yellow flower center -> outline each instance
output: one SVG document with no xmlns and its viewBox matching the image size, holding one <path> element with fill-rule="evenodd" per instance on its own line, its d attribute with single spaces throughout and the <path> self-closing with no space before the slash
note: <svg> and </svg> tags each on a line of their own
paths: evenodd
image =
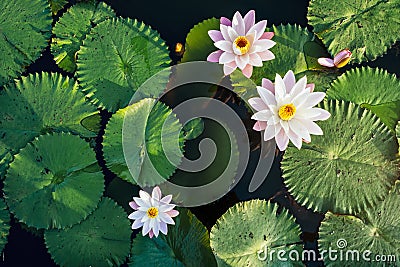
<svg viewBox="0 0 400 267">
<path fill-rule="evenodd" d="M 287 104 L 280 107 L 278 113 L 279 116 L 282 120 L 287 121 L 293 118 L 296 112 L 296 107 L 291 103 L 289 104 Z"/>
<path fill-rule="evenodd" d="M 159 213 L 157 208 L 155 207 L 150 207 L 147 211 L 147 216 L 152 219 L 156 218 L 158 216 L 158 212 Z"/>
<path fill-rule="evenodd" d="M 237 49 L 239 49 L 242 55 L 247 53 L 249 51 L 250 47 L 250 43 L 248 39 L 244 36 L 240 36 L 235 39 L 234 43 Z"/>
</svg>

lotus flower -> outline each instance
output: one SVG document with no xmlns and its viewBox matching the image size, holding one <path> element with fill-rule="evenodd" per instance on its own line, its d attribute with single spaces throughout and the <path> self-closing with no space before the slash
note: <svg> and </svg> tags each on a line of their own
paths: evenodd
<svg viewBox="0 0 400 267">
<path fill-rule="evenodd" d="M 326 93 L 318 92 L 313 92 L 314 84 L 307 84 L 307 78 L 305 76 L 296 82 L 294 73 L 290 71 L 283 77 L 276 73 L 275 84 L 264 78 L 261 86 L 257 86 L 257 92 L 261 96 L 249 99 L 249 103 L 257 112 L 251 118 L 257 121 L 253 129 L 260 131 L 264 131 L 264 140 L 266 141 L 275 138 L 278 147 L 282 152 L 288 147 L 289 139 L 299 150 L 302 145 L 302 141 L 311 142 L 311 134 L 316 135 L 322 135 L 323 133 L 320 127 L 313 121 L 325 120 L 330 117 L 330 113 L 320 108 L 313 107 L 324 99 Z"/>
<path fill-rule="evenodd" d="M 328 58 L 320 58 L 318 59 L 318 63 L 323 66 L 333 68 L 331 67 L 341 68 L 348 64 L 349 60 L 350 61 L 352 54 L 350 50 L 346 49 L 344 49 L 337 53 L 334 57 L 334 59 Z"/>
<path fill-rule="evenodd" d="M 271 60 L 275 58 L 274 54 L 268 50 L 274 46 L 275 42 L 270 39 L 274 36 L 274 32 L 265 32 L 267 22 L 265 19 L 255 24 L 255 11 L 251 10 L 243 18 L 239 12 L 236 12 L 232 21 L 224 17 L 220 18 L 220 31 L 215 30 L 211 30 L 207 33 L 213 41 L 215 46 L 219 49 L 208 56 L 207 60 L 211 62 L 217 62 L 224 65 L 224 74 L 227 75 L 231 74 L 236 68 L 240 69 L 247 78 L 251 77 L 253 70 L 253 66 L 260 67 L 263 65 L 263 61 Z"/>
<path fill-rule="evenodd" d="M 133 220 L 132 229 L 137 229 L 143 226 L 142 234 L 144 237 L 147 233 L 151 239 L 154 236 L 158 237 L 160 231 L 166 236 L 168 230 L 167 225 L 168 224 L 174 225 L 175 223 L 172 218 L 177 216 L 180 213 L 174 209 L 175 205 L 170 203 L 172 199 L 172 195 L 168 195 L 162 198 L 161 189 L 157 186 L 158 187 L 153 188 L 151 197 L 147 192 L 140 190 L 139 193 L 139 197 L 133 197 L 133 201 L 129 203 L 130 207 L 136 210 L 127 217 Z"/>
</svg>

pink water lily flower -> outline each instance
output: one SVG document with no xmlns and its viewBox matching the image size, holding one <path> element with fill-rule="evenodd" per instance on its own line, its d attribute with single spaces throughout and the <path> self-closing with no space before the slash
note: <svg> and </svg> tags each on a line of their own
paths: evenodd
<svg viewBox="0 0 400 267">
<path fill-rule="evenodd" d="M 251 77 L 253 70 L 253 66 L 259 67 L 263 66 L 263 61 L 271 60 L 275 58 L 274 54 L 269 49 L 273 47 L 276 43 L 270 39 L 274 36 L 274 32 L 265 32 L 267 22 L 265 19 L 255 24 L 255 11 L 251 9 L 244 17 L 238 12 L 235 13 L 232 21 L 224 17 L 220 18 L 220 31 L 215 30 L 211 30 L 207 33 L 213 41 L 215 46 L 219 49 L 208 56 L 207 60 L 211 62 L 217 62 L 224 65 L 224 74 L 227 75 L 231 74 L 236 68 L 240 69 L 247 78 Z"/>
<path fill-rule="evenodd" d="M 318 63 L 323 66 L 331 68 L 335 67 L 337 68 L 341 68 L 348 64 L 349 60 L 350 61 L 352 54 L 350 50 L 346 49 L 344 49 L 337 53 L 334 57 L 334 59 L 328 58 L 320 58 L 318 59 Z"/>
<path fill-rule="evenodd" d="M 153 188 L 151 197 L 147 192 L 140 190 L 139 193 L 139 197 L 133 197 L 133 201 L 129 203 L 130 207 L 136 210 L 127 217 L 133 220 L 132 229 L 137 229 L 143 226 L 142 233 L 143 236 L 149 234 L 150 239 L 154 236 L 158 237 L 159 233 L 160 232 L 166 235 L 168 230 L 167 225 L 168 224 L 174 225 L 175 223 L 172 218 L 177 216 L 179 212 L 175 210 L 174 211 L 175 205 L 170 203 L 172 199 L 172 195 L 168 195 L 162 198 L 162 194 L 160 188 L 157 186 Z"/>
<path fill-rule="evenodd" d="M 275 137 L 278 148 L 283 152 L 287 147 L 290 140 L 299 150 L 302 145 L 302 141 L 311 142 L 311 134 L 316 135 L 323 135 L 321 128 L 314 121 L 325 120 L 330 117 L 330 113 L 323 109 L 313 107 L 324 99 L 326 93 L 318 92 L 313 92 L 314 88 L 314 84 L 307 84 L 307 80 L 305 76 L 296 82 L 294 73 L 290 70 L 283 78 L 277 73 L 274 85 L 269 79 L 263 79 L 262 86 L 257 86 L 257 90 L 260 97 L 250 98 L 249 103 L 257 112 L 251 118 L 257 121 L 253 129 L 260 131 L 264 131 L 264 140 L 267 141 Z"/>
</svg>

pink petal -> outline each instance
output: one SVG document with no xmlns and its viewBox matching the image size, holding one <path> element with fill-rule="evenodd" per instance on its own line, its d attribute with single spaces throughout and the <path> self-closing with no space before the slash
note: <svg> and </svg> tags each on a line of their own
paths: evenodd
<svg viewBox="0 0 400 267">
<path fill-rule="evenodd" d="M 232 25 L 231 20 L 225 17 L 221 17 L 220 19 L 220 23 L 223 25 L 230 26 Z"/>
<path fill-rule="evenodd" d="M 179 212 L 176 210 L 172 210 L 165 213 L 171 217 L 175 217 L 179 215 Z"/>
<path fill-rule="evenodd" d="M 233 62 L 225 64 L 224 63 L 223 71 L 224 69 L 224 74 L 227 75 L 229 75 L 237 68 L 236 63 L 234 60 Z"/>
<path fill-rule="evenodd" d="M 289 140 L 288 136 L 287 136 L 282 128 L 281 128 L 277 135 L 276 133 L 275 139 L 278 147 L 280 151 L 282 151 L 286 150 L 287 146 L 288 146 Z"/>
<path fill-rule="evenodd" d="M 217 48 L 227 52 L 231 52 L 232 54 L 233 50 L 232 47 L 232 43 L 228 41 L 222 40 L 224 41 L 219 41 L 213 44 L 217 47 Z"/>
<path fill-rule="evenodd" d="M 215 42 L 223 40 L 223 37 L 221 32 L 216 30 L 209 30 L 208 33 L 209 37 L 211 38 L 213 42 Z"/>
<path fill-rule="evenodd" d="M 271 51 L 267 50 L 265 51 L 256 53 L 261 57 L 262 61 L 266 61 L 275 59 L 275 56 Z"/>
<path fill-rule="evenodd" d="M 307 88 L 311 89 L 310 90 L 310 92 L 313 92 L 315 88 L 315 84 L 313 83 L 309 84 L 307 84 Z"/>
<path fill-rule="evenodd" d="M 264 32 L 260 38 L 258 39 L 272 39 L 274 36 L 274 32 Z"/>
<path fill-rule="evenodd" d="M 277 104 L 276 101 L 274 94 L 269 90 L 262 87 L 257 86 L 257 91 L 263 101 L 266 105 L 275 105 Z"/>
<path fill-rule="evenodd" d="M 259 121 L 258 121 L 254 124 L 253 129 L 253 130 L 257 131 L 261 131 L 265 130 L 265 129 L 267 126 L 267 122 Z"/>
<path fill-rule="evenodd" d="M 242 74 L 243 73 L 245 77 L 250 78 L 252 74 L 253 70 L 253 66 L 250 64 L 249 64 L 242 70 Z"/>
<path fill-rule="evenodd" d="M 135 203 L 137 202 L 132 201 L 128 203 L 130 204 L 129 205 L 132 209 L 136 210 L 140 207 Z"/>
<path fill-rule="evenodd" d="M 260 56 L 256 53 L 254 53 L 249 55 L 250 59 L 249 63 L 253 66 L 259 67 L 263 66 L 262 60 Z"/>
<path fill-rule="evenodd" d="M 249 98 L 248 102 L 252 108 L 253 108 L 257 111 L 263 110 L 265 109 L 269 109 L 268 107 L 260 97 L 255 97 L 250 99 Z"/>
<path fill-rule="evenodd" d="M 273 125 L 269 125 L 265 128 L 264 137 L 264 141 L 267 141 L 275 137 L 276 132 L 275 131 L 275 126 Z"/>
<path fill-rule="evenodd" d="M 328 67 L 335 67 L 333 59 L 329 58 L 318 58 L 318 63 L 323 66 Z"/>
<path fill-rule="evenodd" d="M 161 199 L 162 194 L 160 188 L 157 186 L 153 188 L 152 193 L 152 199 L 154 199 L 158 201 Z"/>
<path fill-rule="evenodd" d="M 222 34 L 224 40 L 231 41 L 232 41 L 228 33 L 228 26 L 222 25 L 220 25 L 221 34 Z"/>
<path fill-rule="evenodd" d="M 163 204 L 168 204 L 170 203 L 172 199 L 172 195 L 168 195 L 164 197 L 159 201 Z"/>
<path fill-rule="evenodd" d="M 286 87 L 287 93 L 290 93 L 291 90 L 294 86 L 296 82 L 295 76 L 292 70 L 289 70 L 285 75 L 283 79 L 285 83 Z"/>
<path fill-rule="evenodd" d="M 269 79 L 263 78 L 262 81 L 262 87 L 265 88 L 274 94 L 275 92 L 275 87 L 273 83 Z"/>
<path fill-rule="evenodd" d="M 253 26 L 250 28 L 249 32 L 255 31 L 256 32 L 257 32 L 256 40 L 257 38 L 257 40 L 261 38 L 261 37 L 265 31 L 266 25 L 267 25 L 267 21 L 265 20 L 263 20 L 257 23 Z"/>
<path fill-rule="evenodd" d="M 245 55 L 237 56 L 235 57 L 236 65 L 237 65 L 239 69 L 243 70 L 249 62 L 249 54 L 243 54 Z"/>
<path fill-rule="evenodd" d="M 161 233 L 164 233 L 162 234 L 167 235 L 168 229 L 167 224 L 162 221 L 160 221 L 159 229 Z"/>
<path fill-rule="evenodd" d="M 244 17 L 245 30 L 246 34 L 252 26 L 253 27 L 255 23 L 255 12 L 254 10 L 250 10 Z"/>
<path fill-rule="evenodd" d="M 220 50 L 218 50 L 213 52 L 207 57 L 207 61 L 212 62 L 219 62 L 220 57 L 224 51 Z"/>
<path fill-rule="evenodd" d="M 240 13 L 237 11 L 234 15 L 232 22 L 232 26 L 237 33 L 241 36 L 245 36 L 245 25 L 242 17 Z"/>
<path fill-rule="evenodd" d="M 235 55 L 231 53 L 227 52 L 223 52 L 220 57 L 219 59 L 219 63 L 222 64 L 230 63 L 231 62 L 235 60 Z"/>
<path fill-rule="evenodd" d="M 153 238 L 154 235 L 153 230 L 150 230 L 149 233 L 149 237 L 152 238 Z"/>
<path fill-rule="evenodd" d="M 350 58 L 352 54 L 349 49 L 344 49 L 337 53 L 334 58 L 334 65 L 337 67 L 342 67 L 347 64 L 347 62 Z"/>
</svg>

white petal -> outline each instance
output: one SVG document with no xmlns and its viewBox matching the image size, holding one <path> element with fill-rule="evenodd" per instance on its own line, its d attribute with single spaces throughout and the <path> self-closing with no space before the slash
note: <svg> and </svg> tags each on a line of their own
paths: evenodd
<svg viewBox="0 0 400 267">
<path fill-rule="evenodd" d="M 267 25 L 267 21 L 265 20 L 261 20 L 263 21 L 260 21 L 253 26 L 249 29 L 249 33 L 251 31 L 256 31 L 257 33 L 256 39 L 258 40 L 262 36 L 265 31 Z"/>
<path fill-rule="evenodd" d="M 257 91 L 261 98 L 267 106 L 268 105 L 276 105 L 276 101 L 275 97 L 272 92 L 268 90 L 263 87 L 261 87 L 257 86 Z"/>
<path fill-rule="evenodd" d="M 296 82 L 295 76 L 292 70 L 289 70 L 285 75 L 283 79 L 285 83 L 286 87 L 287 93 L 290 93 L 291 89 L 292 89 Z"/>
<path fill-rule="evenodd" d="M 152 193 L 152 199 L 154 199 L 158 201 L 161 199 L 162 194 L 160 188 L 157 186 L 153 188 Z"/>
<path fill-rule="evenodd" d="M 262 52 L 257 52 L 257 54 L 261 57 L 262 61 L 266 61 L 275 59 L 275 56 L 271 51 L 267 50 Z"/>
<path fill-rule="evenodd" d="M 160 232 L 161 232 L 165 235 L 167 235 L 168 229 L 167 224 L 162 221 L 161 221 L 159 225 L 159 228 Z"/>
<path fill-rule="evenodd" d="M 306 76 L 304 76 L 295 84 L 290 92 L 290 93 L 292 97 L 296 97 L 296 96 L 306 90 L 307 80 Z"/>
<path fill-rule="evenodd" d="M 310 134 L 317 135 L 323 135 L 323 132 L 321 128 L 314 122 L 310 120 L 306 120 L 306 119 L 301 121 L 304 126 L 306 127 Z"/>
<path fill-rule="evenodd" d="M 271 111 L 269 110 L 262 110 L 254 114 L 251 118 L 251 119 L 261 121 L 268 121 L 271 117 L 273 115 Z"/>
<path fill-rule="evenodd" d="M 232 42 L 226 41 L 217 41 L 219 42 L 215 42 L 214 45 L 218 48 L 224 51 L 233 53 L 232 44 Z"/>
<path fill-rule="evenodd" d="M 263 65 L 261 57 L 256 53 L 254 53 L 249 55 L 250 59 L 249 63 L 254 66 L 258 67 L 262 67 Z"/>
<path fill-rule="evenodd" d="M 135 220 L 140 219 L 144 216 L 146 216 L 146 213 L 142 211 L 136 211 L 132 213 L 127 217 L 130 219 Z"/>
<path fill-rule="evenodd" d="M 263 39 L 259 40 L 256 40 L 253 44 L 252 48 L 250 51 L 251 53 L 256 52 L 262 52 L 267 50 L 275 46 L 276 44 L 277 43 L 273 41 L 268 39 Z"/>
<path fill-rule="evenodd" d="M 139 193 L 140 198 L 144 201 L 149 202 L 151 197 L 148 193 L 142 190 L 140 190 Z"/>
<path fill-rule="evenodd" d="M 286 150 L 287 147 L 289 142 L 289 138 L 288 137 L 285 133 L 283 129 L 280 129 L 278 133 L 275 137 L 276 142 L 278 147 L 280 151 L 282 151 Z"/>
<path fill-rule="evenodd" d="M 231 41 L 234 42 L 235 39 L 239 36 L 236 32 L 232 27 L 228 27 L 228 34 Z"/>
<path fill-rule="evenodd" d="M 227 52 L 223 52 L 219 59 L 219 63 L 222 64 L 230 63 L 231 62 L 235 60 L 235 55 L 233 53 Z"/>
<path fill-rule="evenodd" d="M 256 122 L 253 127 L 253 130 L 257 131 L 261 131 L 265 130 L 267 126 L 267 122 L 260 121 L 256 121 Z"/>
<path fill-rule="evenodd" d="M 139 211 L 140 209 L 141 208 L 145 208 L 147 210 L 148 207 L 150 207 L 150 201 L 146 201 L 140 198 L 136 197 L 133 198 L 135 202 L 136 202 L 139 207 Z"/>
<path fill-rule="evenodd" d="M 307 102 L 306 100 L 303 106 L 305 108 L 310 108 L 316 105 L 322 101 L 325 98 L 326 94 L 322 92 L 313 92 L 308 95 Z"/>
<path fill-rule="evenodd" d="M 161 206 L 160 204 L 159 211 L 162 212 L 166 212 L 172 210 L 174 208 L 175 208 L 176 205 L 172 204 L 162 204 Z"/>
<path fill-rule="evenodd" d="M 257 111 L 264 110 L 264 109 L 268 109 L 268 107 L 260 97 L 255 97 L 248 100 L 249 105 Z"/>
<path fill-rule="evenodd" d="M 131 228 L 133 229 L 137 229 L 143 226 L 143 223 L 139 220 L 135 220 L 132 225 Z"/>
<path fill-rule="evenodd" d="M 276 74 L 275 81 L 275 96 L 278 104 L 280 104 L 279 102 L 283 100 L 286 95 L 286 87 L 284 82 L 282 78 L 279 74 Z"/>
<path fill-rule="evenodd" d="M 161 213 L 160 216 L 161 221 L 165 222 L 165 223 L 174 225 L 175 223 L 171 217 L 164 213 Z"/>
<path fill-rule="evenodd" d="M 321 121 L 326 120 L 332 115 L 329 112 L 323 109 L 317 108 L 312 108 L 315 109 L 319 110 L 320 114 L 312 119 L 312 120 L 317 121 Z"/>
<path fill-rule="evenodd" d="M 150 224 L 149 226 L 150 221 L 146 221 L 143 225 L 142 234 L 144 236 L 149 233 L 150 229 L 151 231 Z"/>
<path fill-rule="evenodd" d="M 323 66 L 328 67 L 335 67 L 334 62 L 334 60 L 330 58 L 318 58 L 318 63 Z"/>
<path fill-rule="evenodd" d="M 222 25 L 220 25 L 220 30 L 222 35 L 224 39 L 224 40 L 228 41 L 232 41 L 228 33 L 228 29 L 229 27 L 225 25 L 220 24 Z"/>
<path fill-rule="evenodd" d="M 172 199 L 172 195 L 168 195 L 164 197 L 160 200 L 161 203 L 159 204 L 168 204 L 170 203 Z"/>
<path fill-rule="evenodd" d="M 155 222 L 152 229 L 153 229 L 153 232 L 156 237 L 158 237 L 159 233 L 159 223 Z"/>
<path fill-rule="evenodd" d="M 284 130 L 286 134 L 288 133 L 290 129 L 288 121 L 285 121 L 281 120 L 280 123 L 281 126 Z"/>
<path fill-rule="evenodd" d="M 249 62 L 249 54 L 243 54 L 245 55 L 237 56 L 236 55 L 235 60 L 238 68 L 242 70 L 244 69 Z"/>
<path fill-rule="evenodd" d="M 275 137 L 276 132 L 275 131 L 275 126 L 273 125 L 267 125 L 267 126 L 264 133 L 264 141 L 267 141 Z"/>
<path fill-rule="evenodd" d="M 224 69 L 224 74 L 227 75 L 229 75 L 237 68 L 236 63 L 234 60 L 233 62 L 225 64 L 224 63 L 223 71 Z"/>
<path fill-rule="evenodd" d="M 301 123 L 303 121 L 299 120 L 296 120 L 294 117 L 293 119 L 289 121 L 289 124 L 290 130 L 300 137 L 308 142 L 312 141 L 308 130 L 306 126 Z"/>
<path fill-rule="evenodd" d="M 297 110 L 302 109 L 300 108 L 305 108 L 304 105 L 306 102 L 310 93 L 308 89 L 304 90 L 293 98 L 291 102 L 292 103 L 294 104 Z"/>
<path fill-rule="evenodd" d="M 291 142 L 299 149 L 301 148 L 302 144 L 302 138 L 298 135 L 292 131 L 289 131 L 288 134 L 288 136 Z"/>
<path fill-rule="evenodd" d="M 232 26 L 237 33 L 242 36 L 246 35 L 245 34 L 245 26 L 244 21 L 240 13 L 237 11 L 234 15 L 232 22 Z"/>
</svg>

